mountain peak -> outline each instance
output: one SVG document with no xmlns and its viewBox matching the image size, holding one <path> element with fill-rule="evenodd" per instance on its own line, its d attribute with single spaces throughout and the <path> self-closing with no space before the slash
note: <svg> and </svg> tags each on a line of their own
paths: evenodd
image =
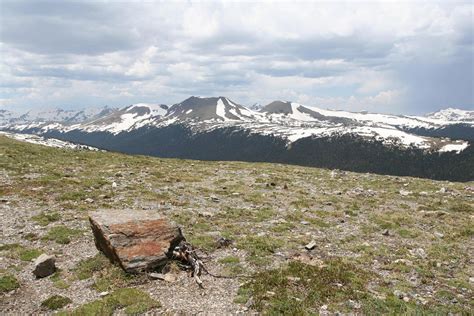
<svg viewBox="0 0 474 316">
<path fill-rule="evenodd" d="M 270 103 L 263 107 L 261 111 L 264 112 L 276 114 L 291 114 L 292 112 L 291 102 L 287 101 L 282 101 L 278 100 Z"/>
<path fill-rule="evenodd" d="M 474 111 L 465 110 L 449 107 L 450 108 L 443 109 L 436 112 L 429 113 L 425 117 L 432 119 L 436 119 L 440 120 L 451 121 L 474 122 Z"/>
<path fill-rule="evenodd" d="M 209 120 L 222 121 L 238 121 L 245 120 L 252 117 L 252 112 L 243 106 L 238 104 L 223 96 L 215 97 L 195 97 L 193 96 L 172 106 L 169 111 L 169 116 L 172 118 L 177 118 L 181 120 L 205 121 Z"/>
</svg>

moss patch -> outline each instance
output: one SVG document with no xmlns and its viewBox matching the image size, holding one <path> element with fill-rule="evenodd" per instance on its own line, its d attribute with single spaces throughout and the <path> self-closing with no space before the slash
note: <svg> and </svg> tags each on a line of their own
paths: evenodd
<svg viewBox="0 0 474 316">
<path fill-rule="evenodd" d="M 60 309 L 67 305 L 71 303 L 72 301 L 70 298 L 61 296 L 62 295 L 53 295 L 41 303 L 41 306 L 51 310 L 55 310 Z"/>
<path fill-rule="evenodd" d="M 0 276 L 0 293 L 12 291 L 20 286 L 19 283 L 16 278 L 12 275 L 6 274 L 8 275 L 4 275 Z"/>
<path fill-rule="evenodd" d="M 109 261 L 102 253 L 98 253 L 98 254 L 91 258 L 80 261 L 76 267 L 75 272 L 76 276 L 81 280 L 87 279 L 93 276 L 94 272 L 100 271 L 110 265 Z"/>
<path fill-rule="evenodd" d="M 44 238 L 46 240 L 52 240 L 60 244 L 66 244 L 70 243 L 72 237 L 76 236 L 76 235 L 80 234 L 80 230 L 73 229 L 63 225 L 59 225 L 61 226 L 56 226 L 50 229 Z"/>
<path fill-rule="evenodd" d="M 329 302 L 338 303 L 346 301 L 350 299 L 359 300 L 364 296 L 366 283 L 368 279 L 368 273 L 338 259 L 330 259 L 323 268 L 304 264 L 300 262 L 290 262 L 286 267 L 262 272 L 254 275 L 251 281 L 243 286 L 239 292 L 240 296 L 251 295 L 254 299 L 254 308 L 260 312 L 271 314 L 285 314 L 292 315 L 317 314 L 321 306 Z"/>
<path fill-rule="evenodd" d="M 46 226 L 51 223 L 59 220 L 60 218 L 60 214 L 56 212 L 43 212 L 38 215 L 32 217 L 32 220 L 36 222 L 38 224 L 42 226 Z"/>
<path fill-rule="evenodd" d="M 69 313 L 65 313 L 62 315 L 112 315 L 115 310 L 124 308 L 125 315 L 137 315 L 148 311 L 153 308 L 156 308 L 161 306 L 159 302 L 153 299 L 144 291 L 132 288 L 123 288 L 115 291 L 107 297 L 84 305 Z"/>
</svg>

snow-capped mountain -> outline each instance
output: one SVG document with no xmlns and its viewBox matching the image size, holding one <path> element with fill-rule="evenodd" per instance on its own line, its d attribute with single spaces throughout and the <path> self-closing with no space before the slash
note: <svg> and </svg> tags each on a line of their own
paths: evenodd
<svg viewBox="0 0 474 316">
<path fill-rule="evenodd" d="M 448 109 L 441 110 L 436 112 L 430 113 L 426 115 L 426 118 L 444 121 L 465 122 L 471 122 L 471 124 L 474 120 L 474 111 L 470 111 L 452 108 L 446 108 Z"/>
<path fill-rule="evenodd" d="M 41 123 L 51 123 L 53 122 L 65 124 L 70 124 L 81 123 L 110 114 L 118 109 L 106 106 L 99 108 L 91 108 L 76 110 L 65 110 L 57 108 L 49 109 L 31 110 L 20 114 L 5 110 L 0 110 L 0 126 L 16 124 Z"/>
<path fill-rule="evenodd" d="M 190 120 L 193 121 L 199 120 L 200 121 L 215 121 L 219 122 L 234 121 L 246 121 L 254 119 L 254 113 L 243 106 L 233 102 L 227 98 L 223 97 L 202 98 L 193 96 L 180 103 L 173 105 L 169 110 L 167 117 L 186 121 Z"/>
<path fill-rule="evenodd" d="M 471 111 L 450 109 L 425 116 L 410 116 L 328 110 L 287 101 L 274 101 L 257 111 L 245 107 L 223 96 L 206 98 L 192 97 L 169 107 L 161 104 L 134 104 L 121 109 L 102 113 L 79 123 L 71 124 L 70 115 L 62 122 L 44 120 L 9 125 L 3 129 L 19 132 L 29 133 L 77 142 L 101 148 L 136 153 L 185 158 L 292 162 L 309 165 L 332 166 L 332 161 L 324 159 L 333 155 L 333 160 L 344 162 L 333 166 L 354 170 L 374 170 L 368 162 L 374 160 L 379 164 L 382 155 L 388 155 L 381 172 L 393 172 L 393 166 L 405 161 L 408 169 L 414 169 L 413 174 L 437 174 L 444 171 L 427 169 L 414 161 L 426 159 L 439 160 L 447 154 L 457 155 L 462 162 L 465 155 L 473 155 L 471 143 L 474 139 L 474 121 Z M 388 163 L 394 157 L 398 157 L 397 161 Z M 357 160 L 362 167 L 353 165 Z M 377 153 L 367 156 L 372 150 Z M 441 177 L 450 177 L 448 172 Z"/>
<path fill-rule="evenodd" d="M 105 115 L 103 115 L 95 119 L 82 124 L 73 125 L 66 128 L 69 130 L 81 130 L 91 132 L 106 131 L 115 134 L 135 128 L 135 129 L 151 123 L 153 119 L 160 118 L 166 115 L 168 110 L 168 106 L 161 104 L 137 103 L 139 104 L 133 104 L 124 108 Z"/>
</svg>

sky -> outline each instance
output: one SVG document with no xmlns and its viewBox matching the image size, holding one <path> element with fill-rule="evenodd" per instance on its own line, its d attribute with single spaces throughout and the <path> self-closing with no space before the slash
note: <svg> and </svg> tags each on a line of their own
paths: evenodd
<svg viewBox="0 0 474 316">
<path fill-rule="evenodd" d="M 57 107 L 71 109 L 95 106 L 122 106 L 142 102 L 171 104 L 178 103 L 190 96 L 225 96 L 242 105 L 266 104 L 274 100 L 286 100 L 323 108 L 402 114 L 422 114 L 449 107 L 474 110 L 474 6 L 472 2 L 373 1 L 273 2 L 222 2 L 92 1 L 0 0 L 0 108 L 16 111 Z"/>
</svg>

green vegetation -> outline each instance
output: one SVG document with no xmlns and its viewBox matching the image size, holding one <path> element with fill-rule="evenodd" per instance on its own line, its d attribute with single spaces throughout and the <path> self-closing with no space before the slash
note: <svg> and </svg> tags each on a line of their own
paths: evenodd
<svg viewBox="0 0 474 316">
<path fill-rule="evenodd" d="M 64 307 L 72 302 L 70 298 L 59 295 L 53 295 L 41 303 L 41 306 L 51 310 L 55 310 L 60 309 Z"/>
<path fill-rule="evenodd" d="M 218 262 L 224 265 L 227 274 L 235 276 L 238 275 L 242 274 L 245 272 L 244 268 L 240 265 L 240 261 L 239 257 L 233 256 L 228 256 L 219 260 Z"/>
<path fill-rule="evenodd" d="M 94 273 L 102 270 L 109 266 L 110 264 L 109 260 L 101 253 L 97 253 L 95 256 L 84 260 L 78 263 L 75 270 L 75 273 L 78 279 L 81 280 L 87 279 L 92 277 Z"/>
<path fill-rule="evenodd" d="M 282 241 L 278 239 L 274 238 L 270 236 L 248 236 L 238 241 L 237 247 L 245 250 L 252 256 L 256 256 L 260 257 L 269 255 L 274 253 L 276 249 L 277 249 L 283 245 Z"/>
<path fill-rule="evenodd" d="M 132 288 L 123 288 L 115 291 L 106 297 L 81 306 L 72 312 L 63 313 L 63 315 L 79 316 L 92 315 L 112 315 L 116 310 L 124 308 L 125 315 L 135 315 L 144 313 L 154 308 L 160 307 L 160 303 L 158 301 L 154 300 L 146 293 L 140 290 Z"/>
<path fill-rule="evenodd" d="M 0 251 L 4 251 L 8 252 L 9 256 L 13 258 L 17 258 L 23 261 L 30 261 L 36 258 L 43 252 L 37 249 L 26 248 L 26 247 L 17 243 L 12 243 L 14 244 L 7 244 L 0 247 Z"/>
<path fill-rule="evenodd" d="M 69 227 L 63 225 L 59 225 L 59 226 L 52 227 L 48 232 L 44 238 L 44 239 L 48 240 L 52 240 L 59 244 L 66 244 L 70 243 L 72 237 L 73 237 L 81 233 L 81 231 L 79 230 L 68 228 Z"/>
<path fill-rule="evenodd" d="M 1 275 L 0 278 L 0 293 L 12 291 L 13 290 L 19 288 L 20 285 L 16 278 L 12 275 L 8 274 L 4 275 Z"/>
<path fill-rule="evenodd" d="M 241 287 L 235 301 L 244 304 L 252 296 L 261 302 L 252 307 L 265 314 L 284 313 L 317 314 L 322 305 L 327 305 L 328 311 L 352 314 L 467 314 L 472 308 L 473 287 L 469 279 L 472 275 L 470 247 L 474 232 L 472 190 L 474 182 L 460 183 L 347 172 L 332 178 L 330 170 L 275 164 L 234 162 L 207 162 L 125 155 L 111 152 L 93 152 L 51 148 L 18 142 L 0 136 L 0 171 L 8 175 L 8 185 L 0 185 L 0 193 L 14 209 L 22 210 L 12 214 L 17 222 L 18 235 L 8 234 L 9 243 L 0 245 L 0 254 L 3 258 L 2 292 L 19 287 L 14 275 L 32 267 L 28 263 L 45 250 L 54 248 L 53 253 L 58 255 L 78 245 L 92 245 L 87 213 L 100 208 L 158 208 L 181 226 L 186 237 L 195 247 L 210 254 L 206 264 L 213 273 L 232 276 L 251 275 L 256 281 Z M 88 252 L 76 253 L 79 263 L 71 270 L 60 271 L 48 278 L 57 289 L 64 289 L 88 278 L 92 289 L 101 292 L 150 284 L 148 280 L 126 274 L 102 255 L 86 258 Z M 119 308 L 126 307 L 105 298 L 80 307 L 75 313 L 125 313 Z M 228 249 L 217 249 L 217 241 L 221 236 L 235 241 Z M 303 246 L 313 240 L 317 243 L 314 250 L 306 251 Z M 396 289 L 409 295 L 405 300 L 393 294 Z M 335 283 L 321 284 L 313 274 Z M 18 297 L 24 300 L 27 293 L 19 288 Z M 402 197 L 400 189 L 414 193 Z M 8 297 L 6 303 L 9 309 L 13 302 Z M 237 278 L 228 282 L 244 282 Z M 446 187 L 446 193 L 439 192 L 442 187 Z M 112 189 L 113 181 L 119 185 Z M 37 309 L 41 302 L 35 302 Z"/>
<path fill-rule="evenodd" d="M 32 220 L 42 226 L 46 226 L 51 223 L 59 220 L 60 218 L 60 214 L 57 212 L 47 213 L 49 212 L 43 212 L 38 215 L 32 217 Z"/>
<path fill-rule="evenodd" d="M 41 255 L 42 251 L 35 249 L 24 249 L 19 252 L 19 256 L 20 260 L 25 261 L 31 261 L 31 260 L 36 258 Z"/>
<path fill-rule="evenodd" d="M 60 270 L 56 270 L 56 271 L 50 278 L 56 288 L 62 289 L 66 289 L 70 287 L 70 286 L 65 280 L 61 278 L 61 272 Z"/>
<path fill-rule="evenodd" d="M 290 262 L 288 266 L 259 273 L 253 276 L 250 282 L 244 285 L 240 295 L 251 295 L 254 300 L 254 306 L 258 311 L 270 314 L 301 315 L 306 314 L 317 314 L 321 306 L 329 302 L 336 304 L 343 303 L 350 299 L 359 301 L 365 297 L 366 285 L 370 275 L 352 264 L 346 263 L 338 259 L 332 259 L 323 267 L 312 266 L 298 262 Z"/>
</svg>

